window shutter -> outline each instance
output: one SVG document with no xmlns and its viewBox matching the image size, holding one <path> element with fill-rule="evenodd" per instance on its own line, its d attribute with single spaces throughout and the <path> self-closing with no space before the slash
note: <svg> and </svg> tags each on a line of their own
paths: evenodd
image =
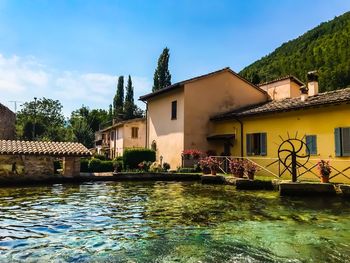
<svg viewBox="0 0 350 263">
<path fill-rule="evenodd" d="M 350 156 L 350 128 L 342 128 L 342 152 L 343 156 Z"/>
<path fill-rule="evenodd" d="M 315 135 L 313 136 L 312 137 L 312 146 L 311 153 L 315 155 L 317 154 L 317 136 Z"/>
<path fill-rule="evenodd" d="M 264 155 L 263 156 L 267 155 L 267 138 L 266 133 L 261 133 L 260 136 L 260 155 Z"/>
<path fill-rule="evenodd" d="M 252 144 L 251 137 L 252 139 L 252 134 L 246 134 L 246 147 L 247 155 L 250 156 L 252 155 Z"/>
<path fill-rule="evenodd" d="M 311 146 L 312 143 L 311 136 L 306 135 L 308 136 L 305 137 L 306 141 L 306 144 L 308 148 L 307 149 L 307 154 L 312 154 L 312 150 L 311 148 L 312 144 Z"/>
<path fill-rule="evenodd" d="M 341 143 L 341 128 L 335 128 L 334 132 L 335 136 L 335 154 L 337 157 L 342 156 Z"/>
</svg>

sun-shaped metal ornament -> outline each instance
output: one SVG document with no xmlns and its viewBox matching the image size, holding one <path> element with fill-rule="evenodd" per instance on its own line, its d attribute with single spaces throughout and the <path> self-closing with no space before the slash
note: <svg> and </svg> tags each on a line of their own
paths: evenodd
<svg viewBox="0 0 350 263">
<path fill-rule="evenodd" d="M 308 162 L 310 157 L 308 145 L 302 140 L 304 138 L 300 139 L 296 138 L 289 138 L 283 141 L 280 145 L 278 149 L 278 156 L 280 163 L 285 167 L 280 173 L 280 177 L 287 171 L 291 172 L 293 182 L 297 182 L 297 176 L 299 168 L 305 168 L 305 166 Z"/>
</svg>

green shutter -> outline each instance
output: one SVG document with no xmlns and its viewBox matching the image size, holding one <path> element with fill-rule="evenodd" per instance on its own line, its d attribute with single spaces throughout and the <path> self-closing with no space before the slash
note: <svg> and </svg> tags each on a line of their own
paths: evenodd
<svg viewBox="0 0 350 263">
<path fill-rule="evenodd" d="M 342 155 L 345 156 L 350 156 L 350 128 L 342 128 Z"/>
<path fill-rule="evenodd" d="M 246 147 L 247 155 L 250 156 L 252 155 L 252 144 L 251 137 L 252 139 L 252 134 L 246 134 Z"/>
<path fill-rule="evenodd" d="M 317 136 L 315 135 L 313 136 L 312 137 L 312 149 L 311 151 L 313 155 L 317 155 Z"/>
<path fill-rule="evenodd" d="M 261 133 L 260 136 L 260 155 L 264 155 L 263 156 L 267 155 L 267 138 L 266 133 Z"/>
<path fill-rule="evenodd" d="M 335 138 L 335 154 L 337 157 L 342 156 L 341 143 L 341 128 L 335 128 L 334 132 Z"/>
<path fill-rule="evenodd" d="M 308 135 L 305 137 L 306 141 L 307 149 L 306 150 L 307 154 L 311 154 L 312 150 L 311 152 L 311 136 Z"/>
</svg>

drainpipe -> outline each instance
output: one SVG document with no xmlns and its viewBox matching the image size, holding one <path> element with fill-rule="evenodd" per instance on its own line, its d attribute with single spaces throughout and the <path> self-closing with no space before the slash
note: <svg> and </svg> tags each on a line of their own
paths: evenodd
<svg viewBox="0 0 350 263">
<path fill-rule="evenodd" d="M 241 156 L 239 157 L 243 157 L 244 150 L 243 152 L 244 147 L 243 138 L 244 138 L 243 129 L 243 123 L 240 119 L 236 118 L 235 119 L 236 121 L 240 123 L 240 134 L 241 144 L 240 146 L 241 150 L 240 148 Z"/>
<path fill-rule="evenodd" d="M 146 105 L 145 117 L 146 121 L 146 133 L 145 137 L 146 135 L 145 144 L 145 148 L 148 148 L 148 103 L 144 101 L 141 102 L 144 102 Z"/>
</svg>

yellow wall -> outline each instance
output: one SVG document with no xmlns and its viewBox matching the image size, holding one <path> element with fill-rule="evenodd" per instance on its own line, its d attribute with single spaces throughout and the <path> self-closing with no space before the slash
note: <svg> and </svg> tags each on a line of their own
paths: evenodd
<svg viewBox="0 0 350 263">
<path fill-rule="evenodd" d="M 184 148 L 184 93 L 183 88 L 178 88 L 178 89 L 156 97 L 148 101 L 148 111 L 147 115 L 148 119 L 148 147 L 151 147 L 153 139 L 157 145 L 157 159 L 158 161 L 160 156 L 163 156 L 163 162 L 170 163 L 171 169 L 175 169 L 179 166 L 181 166 L 181 154 Z M 171 120 L 171 105 L 172 101 L 177 101 L 177 120 Z"/>
<path fill-rule="evenodd" d="M 341 127 L 350 127 L 350 105 L 339 105 L 337 106 L 332 106 L 306 110 L 301 110 L 283 113 L 264 115 L 243 119 L 244 127 L 244 156 L 246 156 L 246 147 L 245 134 L 250 133 L 267 132 L 267 154 L 266 158 L 277 158 L 278 147 L 282 141 L 279 136 L 281 136 L 285 139 L 289 136 L 294 137 L 297 131 L 299 139 L 305 135 L 317 135 L 317 156 L 311 156 L 313 164 L 320 159 L 331 159 L 331 164 L 340 169 L 350 166 L 350 157 L 335 157 L 335 149 L 334 128 Z M 216 133 L 229 133 L 234 127 L 239 128 L 239 124 L 235 121 L 221 121 L 214 124 Z M 240 139 L 238 135 L 233 151 L 235 155 L 239 155 Z M 350 182 L 345 178 L 340 176 L 333 179 L 334 182 L 342 181 Z M 350 177 L 350 169 L 346 174 Z M 316 178 L 314 175 L 310 177 Z"/>
<path fill-rule="evenodd" d="M 185 149 L 198 149 L 205 152 L 206 151 L 214 148 L 217 143 L 208 143 L 207 136 L 214 133 L 209 120 L 211 116 L 246 106 L 263 102 L 267 100 L 267 95 L 231 73 L 227 71 L 222 72 L 185 85 L 185 138 L 184 143 Z M 224 150 L 222 149 L 216 152 L 219 154 Z"/>
</svg>

